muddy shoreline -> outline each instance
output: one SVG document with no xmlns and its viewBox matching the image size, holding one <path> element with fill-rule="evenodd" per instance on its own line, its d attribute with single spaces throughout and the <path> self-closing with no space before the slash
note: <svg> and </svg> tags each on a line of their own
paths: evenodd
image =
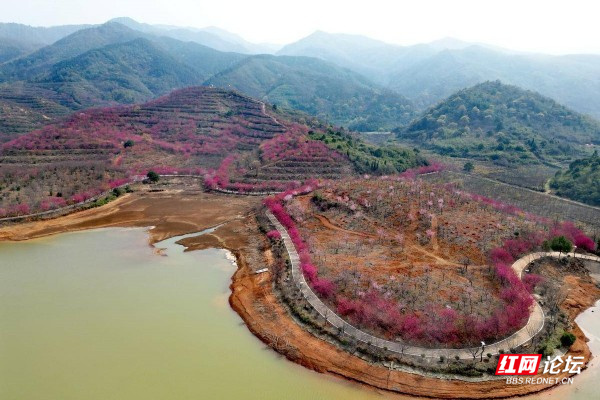
<svg viewBox="0 0 600 400">
<path fill-rule="evenodd" d="M 272 291 L 270 273 L 257 274 L 253 272 L 270 263 L 268 257 L 260 258 L 250 250 L 257 243 L 249 243 L 259 234 L 252 214 L 260 203 L 258 198 L 211 194 L 181 189 L 173 189 L 162 192 L 138 192 L 124 196 L 103 207 L 78 212 L 54 219 L 0 227 L 0 241 L 18 241 L 67 232 L 106 227 L 152 227 L 149 231 L 149 244 L 174 236 L 199 231 L 223 223 L 215 232 L 196 238 L 185 239 L 180 243 L 192 250 L 214 247 L 224 248 L 232 252 L 237 260 L 238 268 L 232 277 L 229 304 L 242 318 L 252 333 L 272 348 L 290 360 L 316 371 L 333 375 L 366 385 L 381 392 L 429 398 L 491 399 L 527 395 L 549 389 L 554 385 L 506 385 L 505 381 L 470 382 L 432 378 L 401 371 L 390 371 L 349 354 L 307 332 L 292 319 Z M 567 300 L 569 318 L 573 319 L 595 301 L 587 288 L 580 288 L 576 280 L 567 283 L 574 289 Z M 584 356 L 587 363 L 591 356 L 585 337 L 576 325 L 574 332 L 578 339 L 569 352 L 570 355 Z"/>
</svg>

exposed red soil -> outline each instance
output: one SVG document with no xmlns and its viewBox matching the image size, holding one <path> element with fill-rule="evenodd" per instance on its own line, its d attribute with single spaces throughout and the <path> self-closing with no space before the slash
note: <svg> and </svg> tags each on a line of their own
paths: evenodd
<svg viewBox="0 0 600 400">
<path fill-rule="evenodd" d="M 425 243 L 420 239 L 425 231 L 423 223 L 416 219 L 412 221 L 403 220 L 395 215 L 383 222 L 366 213 L 359 214 L 334 208 L 326 211 L 320 210 L 311 202 L 311 195 L 298 197 L 287 203 L 287 207 L 295 214 L 304 238 L 308 238 L 314 256 L 312 261 L 319 269 L 319 275 L 337 282 L 358 281 L 358 285 L 343 285 L 344 295 L 351 298 L 369 291 L 374 282 L 383 288 L 392 281 L 403 282 L 402 286 L 393 289 L 403 293 L 403 308 L 415 307 L 418 312 L 424 312 L 422 302 L 427 302 L 427 293 L 438 307 L 443 308 L 449 305 L 453 308 L 483 315 L 498 307 L 499 300 L 495 298 L 499 289 L 491 278 L 491 270 L 486 264 L 486 256 L 471 242 L 472 234 L 479 235 L 480 230 L 488 230 L 488 224 L 465 223 L 477 219 L 489 221 L 493 225 L 499 223 L 501 216 L 494 212 L 479 208 L 474 214 L 469 203 L 437 215 L 432 215 L 430 229 L 437 233 L 438 223 L 448 225 L 459 215 L 460 222 L 451 224 L 464 233 L 465 240 L 461 244 L 434 235 Z M 419 209 L 415 200 L 403 199 L 409 214 Z M 323 196 L 335 202 L 336 195 L 324 190 Z M 461 260 L 469 258 L 467 272 Z M 401 241 L 395 239 L 399 234 L 403 235 Z M 355 274 L 349 279 L 348 272 Z"/>
</svg>

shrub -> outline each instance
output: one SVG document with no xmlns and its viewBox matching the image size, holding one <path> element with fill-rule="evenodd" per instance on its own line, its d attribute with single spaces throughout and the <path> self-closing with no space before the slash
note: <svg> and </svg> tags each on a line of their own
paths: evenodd
<svg viewBox="0 0 600 400">
<path fill-rule="evenodd" d="M 330 298 L 334 296 L 336 289 L 334 283 L 329 280 L 321 278 L 317 278 L 313 285 L 315 290 L 321 297 L 326 298 Z"/>
<path fill-rule="evenodd" d="M 542 357 L 545 358 L 551 356 L 554 352 L 554 346 L 550 343 L 547 342 L 542 344 L 537 348 L 536 353 L 542 354 Z"/>
<path fill-rule="evenodd" d="M 565 347 L 569 347 L 573 345 L 576 340 L 576 336 L 572 333 L 568 332 L 564 332 L 561 337 L 561 339 L 560 337 L 561 345 Z"/>
<path fill-rule="evenodd" d="M 523 283 L 529 292 L 532 293 L 535 288 L 539 283 L 543 281 L 543 277 L 539 275 L 535 274 L 527 274 L 523 279 Z"/>
<path fill-rule="evenodd" d="M 492 263 L 495 264 L 499 263 L 510 264 L 514 261 L 514 259 L 510 253 L 504 249 L 502 248 L 495 248 L 490 251 L 490 255 L 489 257 Z"/>
<path fill-rule="evenodd" d="M 149 181 L 154 183 L 158 182 L 160 178 L 159 174 L 153 171 L 149 171 L 147 174 L 147 179 L 148 177 Z"/>
<path fill-rule="evenodd" d="M 306 263 L 308 264 L 302 264 L 301 268 L 304 275 L 309 282 L 312 283 L 317 279 L 317 273 L 318 275 L 317 269 L 314 265 L 310 264 Z"/>
<path fill-rule="evenodd" d="M 586 235 L 582 234 L 583 235 L 577 235 L 574 240 L 574 244 L 579 248 L 581 248 L 588 251 L 593 252 L 595 247 L 594 241 Z"/>
<path fill-rule="evenodd" d="M 573 244 L 564 236 L 559 236 L 551 239 L 549 243 L 549 246 L 552 250 L 567 253 L 573 250 Z"/>
</svg>

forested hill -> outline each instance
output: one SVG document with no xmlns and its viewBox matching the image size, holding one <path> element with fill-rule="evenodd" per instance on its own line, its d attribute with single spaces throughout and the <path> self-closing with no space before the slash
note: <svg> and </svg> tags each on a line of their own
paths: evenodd
<svg viewBox="0 0 600 400">
<path fill-rule="evenodd" d="M 580 157 L 587 144 L 600 144 L 600 124 L 594 120 L 570 110 L 550 99 L 530 91 L 496 81 L 482 83 L 468 89 L 461 90 L 427 111 L 406 128 L 400 128 L 395 131 L 399 139 L 421 145 L 444 155 L 491 160 L 500 164 L 525 163 L 565 163 Z"/>
<path fill-rule="evenodd" d="M 568 170 L 558 172 L 550 182 L 550 187 L 558 195 L 589 204 L 591 205 L 600 206 L 600 157 L 596 150 L 591 157 L 582 159 L 572 162 L 569 166 Z"/>
<path fill-rule="evenodd" d="M 329 122 L 362 131 L 385 129 L 390 129 L 400 124 L 408 123 L 415 115 L 412 103 L 400 94 L 381 88 L 362 76 L 352 71 L 315 58 L 261 55 L 248 58 L 230 68 L 223 71 L 210 78 L 205 84 L 233 88 L 276 105 L 303 111 Z"/>
</svg>

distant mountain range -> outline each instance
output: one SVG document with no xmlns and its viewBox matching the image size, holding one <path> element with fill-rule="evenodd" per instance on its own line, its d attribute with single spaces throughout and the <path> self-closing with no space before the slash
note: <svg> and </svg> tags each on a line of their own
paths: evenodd
<svg viewBox="0 0 600 400">
<path fill-rule="evenodd" d="M 459 90 L 486 81 L 499 79 L 506 83 L 518 85 L 524 88 L 537 91 L 580 112 L 600 118 L 600 55 L 578 55 L 554 56 L 518 53 L 486 45 L 467 43 L 451 39 L 411 46 L 393 45 L 360 36 L 317 32 L 283 48 L 276 54 L 283 55 L 316 57 L 353 70 L 390 89 L 394 90 L 412 100 L 419 109 L 432 105 Z"/>
<path fill-rule="evenodd" d="M 0 140 L 28 131 L 71 112 L 95 106 L 141 102 L 182 87 L 203 84 L 235 89 L 283 108 L 292 108 L 311 114 L 331 123 L 362 131 L 386 131 L 406 125 L 422 111 L 456 92 L 485 81 L 500 79 L 504 82 L 539 92 L 582 113 L 600 117 L 600 55 L 549 56 L 518 53 L 485 45 L 468 43 L 450 38 L 412 46 L 393 45 L 361 36 L 318 32 L 279 49 L 275 46 L 253 44 L 234 34 L 214 27 L 200 29 L 138 23 L 130 18 L 118 18 L 101 25 L 77 25 L 43 28 L 14 24 L 0 24 L 0 107 L 5 115 L 0 121 Z"/>
<path fill-rule="evenodd" d="M 203 84 L 237 89 L 242 92 L 283 107 L 289 107 L 318 116 L 333 123 L 361 130 L 389 129 L 407 123 L 415 115 L 412 103 L 397 93 L 381 87 L 355 72 L 315 58 L 301 57 L 280 57 L 219 51 L 192 41 L 184 41 L 150 33 L 150 28 L 143 26 L 147 32 L 132 29 L 118 22 L 109 22 L 102 25 L 81 29 L 49 45 L 16 59 L 0 64 L 0 104 L 6 115 L 0 122 L 0 132 L 6 141 L 11 135 L 29 131 L 65 114 L 89 107 L 141 102 L 178 88 Z"/>
<path fill-rule="evenodd" d="M 202 29 L 140 23 L 130 18 L 122 17 L 107 21 L 118 23 L 136 31 L 152 35 L 169 37 L 184 41 L 192 41 L 224 52 L 236 52 L 248 54 L 273 53 L 282 46 L 270 44 L 255 44 L 247 41 L 238 35 L 215 27 L 207 27 Z M 35 27 L 14 23 L 0 23 L 0 41 L 9 40 L 16 40 L 24 43 L 35 44 L 39 47 L 51 44 L 82 29 L 100 26 L 98 25 L 71 25 L 48 27 Z"/>
<path fill-rule="evenodd" d="M 280 46 L 272 44 L 256 44 L 247 41 L 240 36 L 216 27 L 207 27 L 202 29 L 160 25 L 153 25 L 140 23 L 130 18 L 124 17 L 112 19 L 110 22 L 116 22 L 138 31 L 158 36 L 164 36 L 186 42 L 194 42 L 220 51 L 229 52 L 234 52 L 246 54 L 270 54 L 278 50 Z"/>
<path fill-rule="evenodd" d="M 36 27 L 15 23 L 0 23 L 0 38 L 7 39 L 17 40 L 22 42 L 33 43 L 41 45 L 49 45 L 79 30 L 90 27 L 92 25 L 69 25 L 49 27 Z"/>
</svg>

